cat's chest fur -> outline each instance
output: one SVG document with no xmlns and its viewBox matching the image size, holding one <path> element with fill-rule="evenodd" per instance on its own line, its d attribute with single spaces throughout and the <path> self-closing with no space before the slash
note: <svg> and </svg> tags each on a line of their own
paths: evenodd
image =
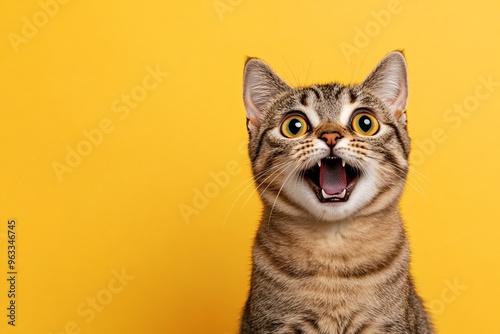
<svg viewBox="0 0 500 334">
<path fill-rule="evenodd" d="M 370 231 L 376 227 L 365 228 L 364 233 L 356 233 L 356 223 L 339 229 L 324 228 L 306 229 L 299 229 L 288 221 L 280 226 L 267 227 L 257 233 L 253 254 L 254 270 L 259 274 L 251 293 L 252 297 L 261 296 L 255 300 L 255 307 L 279 309 L 281 304 L 286 311 L 281 315 L 265 313 L 255 316 L 265 317 L 277 327 L 268 333 L 355 333 L 365 327 L 364 332 L 375 333 L 385 333 L 383 329 L 392 324 L 398 313 L 401 318 L 407 296 L 393 292 L 403 289 L 408 283 L 407 269 L 406 265 L 408 256 L 407 243 L 402 232 L 392 234 L 383 228 L 377 231 Z"/>
</svg>

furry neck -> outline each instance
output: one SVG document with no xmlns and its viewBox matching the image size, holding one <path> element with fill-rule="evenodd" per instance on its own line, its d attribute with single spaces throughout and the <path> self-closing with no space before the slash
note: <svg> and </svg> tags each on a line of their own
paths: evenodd
<svg viewBox="0 0 500 334">
<path fill-rule="evenodd" d="M 373 215 L 354 218 L 350 220 L 331 222 L 318 221 L 313 218 L 307 219 L 299 218 L 280 212 L 274 212 L 271 220 L 267 219 L 270 210 L 265 209 L 263 217 L 256 238 L 259 247 L 264 247 L 281 263 L 285 263 L 290 270 L 304 274 L 317 274 L 343 277 L 368 275 L 381 270 L 396 260 L 403 270 L 408 268 L 408 242 L 397 207 L 389 207 Z"/>
</svg>

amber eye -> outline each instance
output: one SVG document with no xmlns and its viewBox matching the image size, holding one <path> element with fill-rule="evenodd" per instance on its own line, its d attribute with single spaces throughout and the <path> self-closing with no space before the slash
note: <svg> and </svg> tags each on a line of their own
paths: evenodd
<svg viewBox="0 0 500 334">
<path fill-rule="evenodd" d="M 371 114 L 366 112 L 359 112 L 353 117 L 351 122 L 351 126 L 353 130 L 362 135 L 367 136 L 371 136 L 377 133 L 379 127 L 379 123 L 375 117 Z"/>
<path fill-rule="evenodd" d="M 305 134 L 308 130 L 308 124 L 305 118 L 299 115 L 291 115 L 284 119 L 281 125 L 281 131 L 284 136 L 288 138 L 296 138 L 301 136 Z"/>
</svg>

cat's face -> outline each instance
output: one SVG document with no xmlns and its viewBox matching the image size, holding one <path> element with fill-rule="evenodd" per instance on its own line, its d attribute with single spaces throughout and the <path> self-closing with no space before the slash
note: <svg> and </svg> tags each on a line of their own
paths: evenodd
<svg viewBox="0 0 500 334">
<path fill-rule="evenodd" d="M 250 137 L 249 150 L 255 181 L 264 204 L 276 214 L 283 213 L 299 216 L 306 214 L 320 220 L 337 221 L 370 214 L 397 204 L 405 182 L 408 168 L 409 140 L 406 128 L 406 108 L 408 92 L 406 63 L 401 52 L 393 52 L 386 56 L 362 84 L 345 86 L 337 83 L 298 88 L 290 87 L 259 59 L 249 59 L 246 64 L 244 78 L 244 100 L 247 113 L 247 125 Z"/>
</svg>

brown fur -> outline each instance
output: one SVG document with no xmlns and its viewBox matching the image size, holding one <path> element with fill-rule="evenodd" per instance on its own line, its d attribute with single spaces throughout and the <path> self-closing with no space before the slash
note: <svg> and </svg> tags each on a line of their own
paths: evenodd
<svg viewBox="0 0 500 334">
<path fill-rule="evenodd" d="M 406 103 L 408 92 L 406 78 L 406 64 L 401 53 L 393 52 L 384 59 L 361 85 L 344 86 L 337 83 L 299 88 L 292 88 L 285 83 L 264 63 L 257 59 L 248 59 L 245 69 L 245 86 L 244 97 L 248 120 L 247 125 L 250 137 L 249 150 L 254 176 L 264 207 L 262 219 L 254 241 L 251 286 L 241 323 L 240 334 L 284 333 L 354 334 L 369 333 L 433 334 L 429 319 L 415 290 L 409 271 L 409 245 L 398 209 L 398 203 L 406 180 L 410 144 L 406 128 Z M 341 158 L 359 171 L 359 178 L 346 202 L 324 203 L 315 197 L 314 191 L 304 179 L 304 172 L 329 155 L 333 158 Z M 346 121 L 359 108 L 368 110 L 376 116 L 382 128 L 374 136 L 359 136 Z M 309 119 L 310 128 L 305 136 L 290 139 L 279 133 L 280 124 L 291 111 L 303 113 Z M 328 147 L 321 139 L 322 134 L 336 132 L 339 138 L 334 147 Z"/>
</svg>

